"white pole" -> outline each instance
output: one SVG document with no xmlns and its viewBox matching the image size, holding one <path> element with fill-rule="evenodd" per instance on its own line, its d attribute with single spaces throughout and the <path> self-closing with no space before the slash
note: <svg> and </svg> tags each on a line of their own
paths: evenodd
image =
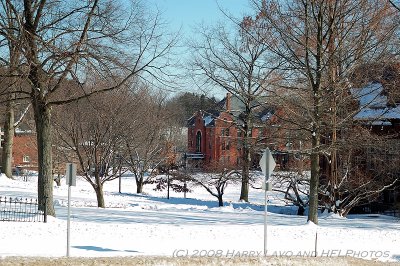
<svg viewBox="0 0 400 266">
<path fill-rule="evenodd" d="M 265 182 L 265 201 L 264 224 L 264 256 L 267 256 L 267 198 L 268 184 L 269 183 Z"/>
<path fill-rule="evenodd" d="M 71 187 L 69 183 L 68 188 L 68 206 L 67 223 L 67 252 L 66 256 L 69 257 L 70 255 L 70 205 L 71 191 Z"/>
</svg>

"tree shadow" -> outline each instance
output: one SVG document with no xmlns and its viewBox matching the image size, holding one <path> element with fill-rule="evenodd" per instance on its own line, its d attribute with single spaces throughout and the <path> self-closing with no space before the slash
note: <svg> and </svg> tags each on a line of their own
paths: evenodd
<svg viewBox="0 0 400 266">
<path fill-rule="evenodd" d="M 141 194 L 126 193 L 122 193 L 123 195 L 131 197 L 142 198 L 155 202 L 159 202 L 174 205 L 182 205 L 203 206 L 209 208 L 207 209 L 219 208 L 217 199 L 215 200 L 207 200 L 191 198 L 186 198 L 170 197 L 169 199 L 165 198 Z M 224 207 L 230 206 L 234 209 L 244 209 L 256 211 L 264 211 L 264 205 L 246 202 L 224 202 Z M 292 215 L 297 215 L 297 211 L 298 207 L 294 206 L 286 206 L 268 205 L 268 212 L 279 214 Z M 132 207 L 139 205 L 133 203 L 129 205 Z"/>
<path fill-rule="evenodd" d="M 139 251 L 129 250 L 117 250 L 113 249 L 105 248 L 94 246 L 72 246 L 73 248 L 86 250 L 89 251 L 106 252 L 127 252 L 136 253 Z"/>
</svg>

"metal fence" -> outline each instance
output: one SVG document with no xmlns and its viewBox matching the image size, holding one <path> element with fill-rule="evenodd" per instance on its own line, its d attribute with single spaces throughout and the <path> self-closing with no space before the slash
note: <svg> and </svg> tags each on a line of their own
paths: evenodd
<svg viewBox="0 0 400 266">
<path fill-rule="evenodd" d="M 39 205 L 37 199 L 20 198 L 4 197 L 0 196 L 0 221 L 6 221 L 29 222 L 47 222 L 47 215 L 46 211 L 46 200 L 45 202 L 43 210 L 39 210 Z"/>
</svg>

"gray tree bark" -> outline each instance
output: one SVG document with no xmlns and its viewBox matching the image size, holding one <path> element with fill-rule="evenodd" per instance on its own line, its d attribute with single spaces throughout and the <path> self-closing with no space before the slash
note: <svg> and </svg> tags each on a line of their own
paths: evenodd
<svg viewBox="0 0 400 266">
<path fill-rule="evenodd" d="M 2 171 L 8 178 L 12 178 L 12 150 L 13 146 L 14 128 L 14 105 L 11 99 L 7 104 L 6 118 L 4 124 L 4 140 L 2 148 Z"/>
</svg>

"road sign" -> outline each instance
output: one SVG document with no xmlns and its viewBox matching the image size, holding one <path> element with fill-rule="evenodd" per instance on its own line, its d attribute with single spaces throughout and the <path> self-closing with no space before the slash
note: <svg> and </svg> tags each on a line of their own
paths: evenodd
<svg viewBox="0 0 400 266">
<path fill-rule="evenodd" d="M 259 162 L 260 168 L 261 166 L 262 171 L 266 178 L 266 182 L 268 180 L 274 169 L 276 165 L 275 161 L 269 149 L 267 148 L 264 152 Z"/>
<path fill-rule="evenodd" d="M 77 168 L 76 164 L 71 163 L 67 163 L 66 166 L 66 179 L 67 185 L 72 186 L 76 186 L 76 176 Z"/>
</svg>

